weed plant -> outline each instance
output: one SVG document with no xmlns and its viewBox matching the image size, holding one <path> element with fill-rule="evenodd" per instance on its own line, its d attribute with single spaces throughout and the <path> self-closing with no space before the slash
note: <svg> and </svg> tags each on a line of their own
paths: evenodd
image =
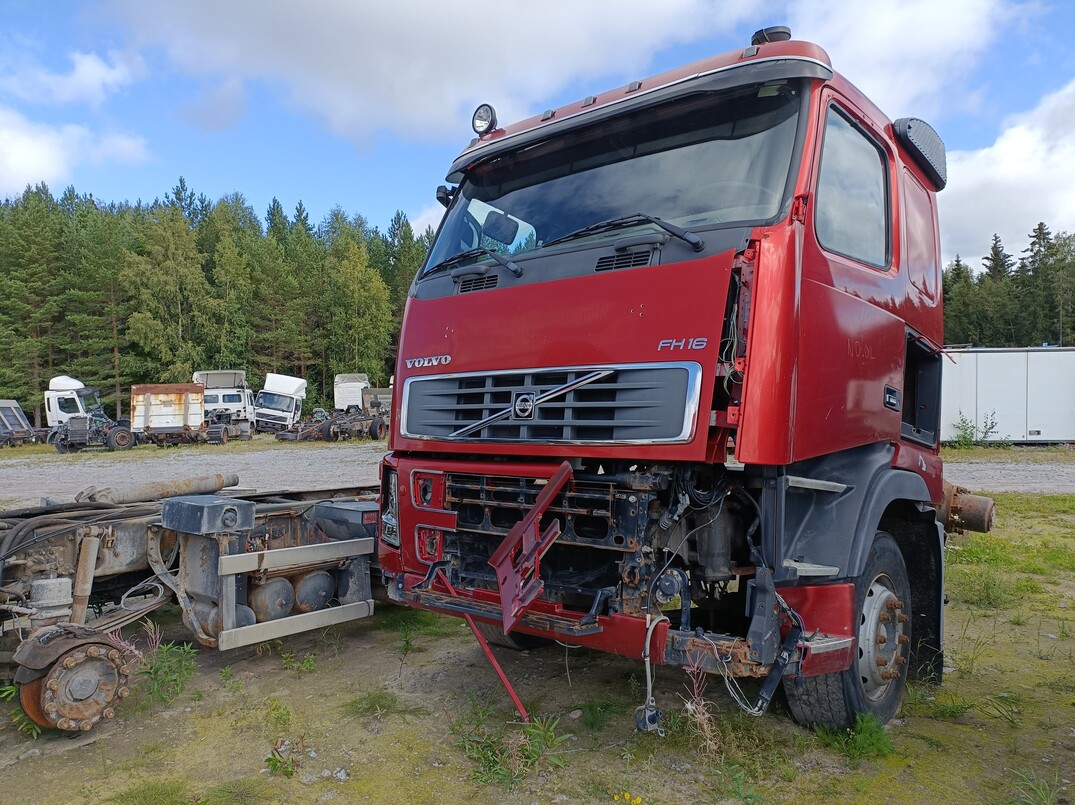
<svg viewBox="0 0 1075 805">
<path fill-rule="evenodd" d="M 343 710 L 353 715 L 381 718 L 387 715 L 403 712 L 398 699 L 393 693 L 383 687 L 351 700 L 342 705 Z"/>
<path fill-rule="evenodd" d="M 1026 772 L 1017 770 L 1009 787 L 1010 797 L 1008 801 L 1014 805 L 1056 805 L 1069 800 L 1061 798 L 1067 786 L 1060 783 L 1059 776 L 1055 775 L 1052 782 L 1039 779 L 1031 772 Z"/>
<path fill-rule="evenodd" d="M 452 723 L 451 731 L 466 757 L 477 765 L 472 777 L 482 784 L 498 783 L 506 789 L 513 789 L 532 773 L 541 768 L 564 766 L 558 750 L 573 735 L 557 733 L 559 718 L 535 718 L 531 723 L 494 726 L 489 723 L 492 711 L 488 705 L 482 706 L 472 700 L 471 710 Z"/>
<path fill-rule="evenodd" d="M 841 752 L 850 760 L 853 766 L 858 765 L 863 759 L 871 757 L 883 757 L 892 753 L 893 747 L 890 737 L 878 720 L 871 715 L 858 714 L 854 727 L 845 729 L 817 728 L 818 738 L 823 745 Z"/>
<path fill-rule="evenodd" d="M 906 691 L 902 704 L 901 713 L 905 716 L 917 717 L 949 721 L 955 720 L 976 709 L 976 704 L 969 699 L 950 692 L 940 692 L 933 686 L 912 683 L 907 685 Z"/>
<path fill-rule="evenodd" d="M 294 672 L 299 676 L 317 671 L 316 656 L 307 652 L 300 661 L 293 652 L 284 651 L 279 653 L 284 670 Z"/>
<path fill-rule="evenodd" d="M 245 777 L 212 786 L 198 801 L 198 805 L 255 805 L 259 803 L 273 802 L 276 798 L 272 795 L 270 786 L 264 779 L 257 777 Z"/>
</svg>

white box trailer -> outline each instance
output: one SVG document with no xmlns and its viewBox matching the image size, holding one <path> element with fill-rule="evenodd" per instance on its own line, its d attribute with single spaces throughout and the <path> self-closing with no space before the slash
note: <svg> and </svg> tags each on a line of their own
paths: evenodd
<svg viewBox="0 0 1075 805">
<path fill-rule="evenodd" d="M 941 441 L 955 441 L 959 436 L 960 418 L 976 426 L 976 438 L 989 442 L 1042 443 L 1075 442 L 1075 348 L 1040 347 L 1036 348 L 984 348 L 946 349 L 942 372 Z"/>
</svg>

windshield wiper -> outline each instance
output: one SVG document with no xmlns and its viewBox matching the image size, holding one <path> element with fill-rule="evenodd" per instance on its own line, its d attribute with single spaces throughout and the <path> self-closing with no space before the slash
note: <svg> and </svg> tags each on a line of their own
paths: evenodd
<svg viewBox="0 0 1075 805">
<path fill-rule="evenodd" d="M 641 223 L 647 222 L 655 225 L 672 235 L 686 242 L 697 252 L 702 251 L 705 247 L 704 241 L 696 234 L 664 221 L 656 217 L 641 213 L 610 219 L 587 226 L 541 244 L 545 247 L 569 241 L 583 236 L 626 227 Z"/>
<path fill-rule="evenodd" d="M 478 247 L 460 253 L 441 261 L 426 270 L 422 276 L 426 277 L 434 273 L 470 259 L 485 256 L 489 256 L 502 266 L 508 269 L 517 277 L 522 277 L 523 270 L 515 263 L 494 250 L 482 247 Z"/>
</svg>

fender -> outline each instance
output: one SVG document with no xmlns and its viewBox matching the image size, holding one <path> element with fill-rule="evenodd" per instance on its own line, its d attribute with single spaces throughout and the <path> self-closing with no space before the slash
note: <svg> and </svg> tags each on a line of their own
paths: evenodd
<svg viewBox="0 0 1075 805">
<path fill-rule="evenodd" d="M 914 472 L 891 468 L 894 449 L 890 443 L 884 442 L 859 447 L 789 465 L 767 485 L 762 508 L 767 514 L 763 529 L 775 550 L 768 555 L 779 557 L 773 570 L 776 583 L 803 580 L 793 564 L 802 563 L 837 568 L 836 572 L 814 574 L 812 579 L 819 582 L 856 578 L 862 571 L 884 513 L 893 502 L 904 501 L 921 512 L 929 508 L 930 496 L 924 479 Z M 924 519 L 935 519 L 930 509 L 920 516 Z"/>
</svg>

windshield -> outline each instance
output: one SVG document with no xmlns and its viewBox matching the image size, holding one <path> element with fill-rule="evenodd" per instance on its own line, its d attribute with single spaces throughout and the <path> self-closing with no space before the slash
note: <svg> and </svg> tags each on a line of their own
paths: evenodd
<svg viewBox="0 0 1075 805">
<path fill-rule="evenodd" d="M 483 247 L 514 256 L 531 252 L 552 241 L 602 221 L 642 213 L 691 230 L 770 219 L 782 212 L 791 166 L 803 88 L 799 81 L 782 81 L 721 92 L 695 94 L 582 129 L 482 162 L 467 172 L 426 262 L 427 269 L 464 251 Z"/>
<path fill-rule="evenodd" d="M 256 407 L 269 409 L 284 412 L 291 412 L 294 408 L 294 399 L 291 397 L 266 391 L 262 391 L 258 393 L 255 403 Z"/>
<path fill-rule="evenodd" d="M 99 392 L 95 389 L 86 388 L 75 391 L 82 400 L 82 403 L 87 413 L 103 413 L 103 408 L 99 396 Z"/>
</svg>

